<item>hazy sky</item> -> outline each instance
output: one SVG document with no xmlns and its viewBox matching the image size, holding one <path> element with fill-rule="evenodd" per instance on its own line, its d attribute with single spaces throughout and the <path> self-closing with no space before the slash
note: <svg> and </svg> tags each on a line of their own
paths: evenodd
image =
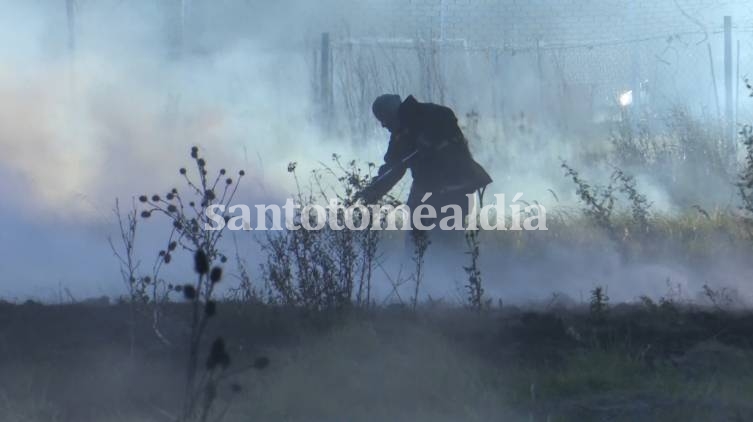
<svg viewBox="0 0 753 422">
<path fill-rule="evenodd" d="M 112 209 L 116 197 L 127 203 L 132 196 L 163 191 L 182 184 L 177 169 L 189 163 L 189 147 L 197 144 L 213 168 L 224 167 L 233 173 L 242 167 L 247 173 L 237 199 L 252 204 L 283 202 L 294 186 L 286 170 L 289 161 L 298 161 L 301 173 L 328 161 L 332 153 L 378 162 L 386 147 L 387 133 L 377 131 L 354 149 L 352 140 L 324 136 L 313 122 L 310 40 L 316 40 L 319 2 L 301 1 L 295 15 L 274 1 L 262 8 L 209 7 L 210 2 L 189 2 L 187 42 L 194 47 L 181 61 L 169 59 L 165 1 L 76 0 L 75 54 L 69 54 L 65 0 L 0 1 L 0 197 L 0 269 L 0 297 L 57 299 L 61 288 L 68 288 L 75 297 L 121 293 L 117 264 L 106 240 L 116 230 Z M 538 134 L 547 162 L 539 156 L 517 163 L 515 168 L 490 167 L 497 192 L 525 191 L 528 199 L 552 199 L 546 191 L 561 173 L 551 160 L 570 151 L 551 133 Z M 166 233 L 164 227 L 153 223 L 139 240 L 147 268 Z M 631 269 L 624 277 L 656 278 L 660 284 L 667 274 L 685 273 L 682 269 L 651 266 Z M 526 268 L 512 268 L 507 276 L 547 279 L 548 275 Z M 494 146 L 497 154 L 532 146 L 526 142 Z M 661 205 L 665 193 L 650 184 L 643 189 Z M 248 236 L 239 238 L 243 251 L 252 251 L 254 243 Z M 455 280 L 445 280 L 437 291 L 452 291 Z M 559 250 L 551 253 L 553 261 L 569 265 Z M 493 165 L 498 157 L 490 152 L 478 160 Z M 516 292 L 523 298 L 536 288 L 527 285 Z M 187 276 L 177 260 L 174 277 Z M 612 262 L 612 253 L 607 251 L 604 262 Z M 582 280 L 582 274 L 573 274 L 573 280 Z M 483 82 L 479 93 L 488 94 Z"/>
<path fill-rule="evenodd" d="M 315 157 L 326 159 L 336 149 L 335 142 L 322 139 L 310 121 L 308 70 L 299 49 L 277 48 L 274 30 L 265 38 L 230 33 L 223 44 L 216 41 L 222 34 L 220 21 L 205 39 L 215 49 L 201 56 L 192 55 L 181 62 L 168 60 L 163 11 L 154 6 L 162 2 L 77 2 L 76 52 L 69 56 L 64 1 L 60 1 L 4 2 L 0 22 L 0 189 L 3 199 L 0 203 L 0 254 L 4 271 L 0 288 L 0 296 L 57 296 L 58 284 L 68 287 L 74 295 L 109 294 L 122 286 L 106 239 L 115 227 L 111 210 L 117 197 L 125 201 L 141 193 L 162 192 L 179 184 L 178 167 L 190 164 L 189 147 L 198 145 L 213 168 L 226 167 L 233 173 L 244 168 L 248 174 L 238 195 L 252 204 L 282 200 L 292 183 L 285 170 L 288 162 Z M 149 233 L 147 237 L 162 239 L 163 233 Z"/>
</svg>

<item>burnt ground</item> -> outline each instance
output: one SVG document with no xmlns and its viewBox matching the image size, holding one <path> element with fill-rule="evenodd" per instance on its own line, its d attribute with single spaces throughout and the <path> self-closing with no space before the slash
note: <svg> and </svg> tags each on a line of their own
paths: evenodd
<svg viewBox="0 0 753 422">
<path fill-rule="evenodd" d="M 227 382 L 220 385 L 216 407 L 227 410 L 225 421 L 494 421 L 666 421 L 670 420 L 747 421 L 753 413 L 753 313 L 682 306 L 673 303 L 616 305 L 604 312 L 575 307 L 552 307 L 537 310 L 506 307 L 478 313 L 438 304 L 423 306 L 417 313 L 400 306 L 372 310 L 325 313 L 250 304 L 219 303 L 217 315 L 209 325 L 202 363 L 210 341 L 218 335 L 225 339 L 231 360 Z M 185 383 L 186 345 L 188 307 L 174 303 L 165 310 L 161 331 L 172 345 L 163 344 L 153 332 L 148 312 L 139 315 L 134 332 L 136 341 L 131 351 L 128 304 L 101 306 L 88 304 L 48 305 L 28 304 L 0 304 L 0 421 L 168 421 L 179 412 Z M 261 355 L 270 358 L 269 366 L 261 370 L 245 369 Z"/>
</svg>

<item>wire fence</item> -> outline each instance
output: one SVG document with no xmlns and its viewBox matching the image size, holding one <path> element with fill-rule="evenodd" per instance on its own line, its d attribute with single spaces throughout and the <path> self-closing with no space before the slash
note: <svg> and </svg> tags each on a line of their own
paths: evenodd
<svg viewBox="0 0 753 422">
<path fill-rule="evenodd" d="M 447 104 L 464 113 L 478 113 L 496 118 L 525 114 L 541 121 L 567 127 L 583 125 L 609 118 L 620 110 L 620 95 L 629 91 L 642 114 L 658 116 L 670 108 L 682 106 L 712 118 L 723 119 L 726 115 L 726 78 L 731 78 L 734 121 L 753 122 L 753 114 L 744 80 L 753 73 L 753 28 L 741 26 L 732 27 L 730 55 L 731 75 L 725 73 L 725 34 L 721 25 L 718 29 L 664 34 L 627 39 L 607 39 L 575 44 L 533 42 L 524 44 L 483 45 L 460 39 L 361 38 L 332 38 L 329 57 L 318 56 L 317 70 L 323 61 L 330 60 L 332 111 L 335 127 L 356 137 L 368 136 L 376 127 L 370 115 L 371 101 L 382 92 L 416 95 L 421 100 Z"/>
</svg>

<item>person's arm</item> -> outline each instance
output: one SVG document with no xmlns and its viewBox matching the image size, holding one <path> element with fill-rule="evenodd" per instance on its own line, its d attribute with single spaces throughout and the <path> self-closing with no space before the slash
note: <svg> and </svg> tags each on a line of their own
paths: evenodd
<svg viewBox="0 0 753 422">
<path fill-rule="evenodd" d="M 407 166 L 401 163 L 396 163 L 391 165 L 385 164 L 380 167 L 379 174 L 365 190 L 362 196 L 364 200 L 368 205 L 376 202 L 389 192 L 402 178 L 406 174 Z"/>
<path fill-rule="evenodd" d="M 387 152 L 384 157 L 384 163 L 379 169 L 377 175 L 372 181 L 358 196 L 368 204 L 375 203 L 385 195 L 400 181 L 407 171 L 408 165 L 408 161 L 404 159 L 409 156 L 411 152 L 407 148 L 407 143 L 398 136 L 393 136 L 390 142 Z"/>
</svg>

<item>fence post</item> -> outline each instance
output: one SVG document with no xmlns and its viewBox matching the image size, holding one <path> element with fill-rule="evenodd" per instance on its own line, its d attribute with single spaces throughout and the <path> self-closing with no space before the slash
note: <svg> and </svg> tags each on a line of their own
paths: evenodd
<svg viewBox="0 0 753 422">
<path fill-rule="evenodd" d="M 738 38 L 737 43 L 737 48 L 735 64 L 736 65 L 735 78 L 735 90 L 734 97 L 735 95 L 734 123 L 734 127 L 737 128 L 739 112 L 739 108 L 740 74 L 740 41 Z"/>
<path fill-rule="evenodd" d="M 333 95 L 331 49 L 330 34 L 326 32 L 321 34 L 320 80 L 320 98 L 319 98 L 323 123 L 325 130 L 330 131 L 331 125 L 333 118 Z"/>
<path fill-rule="evenodd" d="M 68 41 L 69 53 L 72 55 L 75 51 L 75 15 L 74 0 L 66 0 L 67 28 L 68 26 Z"/>
<path fill-rule="evenodd" d="M 733 109 L 732 56 L 732 20 L 731 16 L 724 16 L 724 57 L 725 79 L 725 137 L 732 152 L 734 150 L 735 142 L 734 113 Z"/>
<path fill-rule="evenodd" d="M 710 71 L 713 88 L 713 91 L 716 109 L 717 115 L 717 119 L 721 122 L 721 113 L 720 106 L 719 97 L 716 78 L 714 67 L 714 63 L 711 44 L 707 42 L 707 47 L 709 59 Z"/>
<path fill-rule="evenodd" d="M 545 103 L 544 96 L 545 98 L 544 83 L 543 68 L 542 63 L 542 59 L 541 44 L 540 39 L 536 38 L 536 55 L 537 67 L 538 89 L 538 94 L 539 110 L 543 109 Z"/>
<path fill-rule="evenodd" d="M 172 0 L 166 3 L 165 12 L 165 19 L 167 31 L 167 55 L 172 60 L 178 61 L 182 59 L 184 51 L 185 37 L 185 29 L 186 7 L 185 0 Z"/>
</svg>

